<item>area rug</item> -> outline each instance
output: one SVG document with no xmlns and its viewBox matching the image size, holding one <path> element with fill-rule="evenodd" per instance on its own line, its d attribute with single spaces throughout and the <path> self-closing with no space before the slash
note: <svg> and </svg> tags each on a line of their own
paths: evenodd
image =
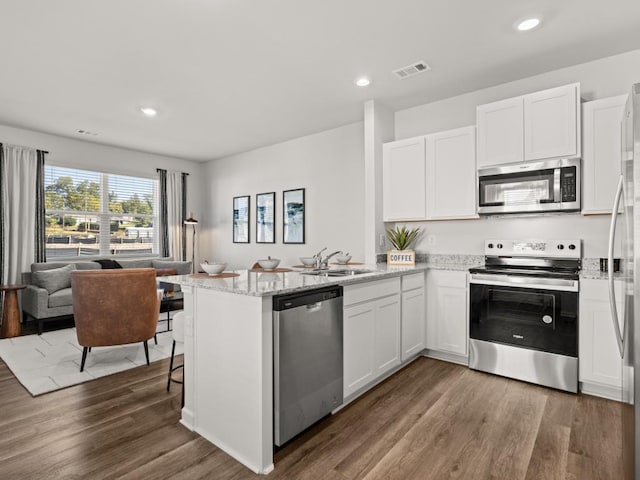
<svg viewBox="0 0 640 480">
<path fill-rule="evenodd" d="M 80 368 L 82 349 L 77 342 L 75 327 L 61 330 L 46 332 L 41 335 L 30 335 L 0 340 L 0 356 L 21 384 L 34 396 L 46 393 L 147 364 L 142 343 L 110 347 L 94 347 L 87 357 L 84 371 L 80 373 Z M 148 342 L 150 362 L 170 357 L 173 338 L 171 332 L 157 333 L 157 346 L 152 339 Z M 183 354 L 183 344 L 176 344 L 176 354 Z"/>
</svg>

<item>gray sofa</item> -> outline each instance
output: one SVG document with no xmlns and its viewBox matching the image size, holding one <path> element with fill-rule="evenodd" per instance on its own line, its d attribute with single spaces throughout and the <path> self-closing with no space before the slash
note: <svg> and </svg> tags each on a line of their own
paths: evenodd
<svg viewBox="0 0 640 480">
<path fill-rule="evenodd" d="M 23 322 L 32 319 L 38 320 L 38 334 L 42 333 L 44 322 L 70 317 L 73 313 L 73 303 L 70 282 L 70 271 L 75 270 L 103 269 L 101 262 L 109 262 L 109 260 L 101 260 L 87 261 L 36 263 L 31 264 L 31 271 L 22 273 L 22 281 L 27 287 L 22 293 L 22 300 Z M 116 259 L 117 263 L 123 268 L 155 268 L 161 272 L 166 272 L 168 268 L 175 270 L 177 274 L 186 274 L 191 273 L 191 261 L 174 261 L 169 258 L 150 258 L 148 259 Z M 180 288 L 176 286 L 176 291 Z"/>
</svg>

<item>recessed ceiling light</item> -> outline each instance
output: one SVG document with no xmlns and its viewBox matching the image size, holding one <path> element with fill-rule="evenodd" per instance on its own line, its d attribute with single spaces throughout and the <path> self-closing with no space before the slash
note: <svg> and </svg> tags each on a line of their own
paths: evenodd
<svg viewBox="0 0 640 480">
<path fill-rule="evenodd" d="M 140 109 L 143 114 L 150 117 L 157 115 L 157 110 L 151 107 L 141 107 Z"/>
<path fill-rule="evenodd" d="M 369 85 L 370 85 L 371 82 L 369 78 L 365 77 L 360 77 L 355 80 L 355 84 L 360 87 L 365 87 Z"/>
<path fill-rule="evenodd" d="M 516 26 L 517 30 L 522 31 L 527 31 L 535 28 L 539 25 L 541 21 L 540 18 L 536 17 L 532 17 L 521 21 L 516 24 Z"/>
</svg>

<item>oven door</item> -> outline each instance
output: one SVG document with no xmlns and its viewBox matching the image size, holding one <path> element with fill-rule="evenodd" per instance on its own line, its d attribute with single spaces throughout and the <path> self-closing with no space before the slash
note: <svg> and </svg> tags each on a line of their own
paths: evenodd
<svg viewBox="0 0 640 480">
<path fill-rule="evenodd" d="M 568 356 L 577 358 L 578 343 L 578 282 L 572 280 L 522 277 L 505 275 L 472 274 L 470 281 L 470 338 L 478 340 Z"/>
</svg>

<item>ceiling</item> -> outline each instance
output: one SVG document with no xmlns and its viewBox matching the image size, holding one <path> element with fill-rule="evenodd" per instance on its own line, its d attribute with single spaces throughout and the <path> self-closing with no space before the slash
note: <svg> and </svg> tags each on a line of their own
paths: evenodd
<svg viewBox="0 0 640 480">
<path fill-rule="evenodd" d="M 364 102 L 371 98 L 397 110 L 615 54 L 640 48 L 640 2 L 636 0 L 326 0 L 318 1 L 294 0 L 2 0 L 0 38 L 0 123 L 78 139 L 200 161 L 218 158 L 362 120 Z M 399 81 L 390 71 L 420 60 L 426 61 L 433 70 Z M 544 19 L 540 28 L 523 34 L 514 30 L 514 21 L 535 13 Z M 372 85 L 358 89 L 353 82 L 358 75 L 371 76 Z M 155 118 L 143 117 L 138 108 L 153 105 L 159 112 Z M 79 128 L 98 135 L 78 135 Z"/>
</svg>

